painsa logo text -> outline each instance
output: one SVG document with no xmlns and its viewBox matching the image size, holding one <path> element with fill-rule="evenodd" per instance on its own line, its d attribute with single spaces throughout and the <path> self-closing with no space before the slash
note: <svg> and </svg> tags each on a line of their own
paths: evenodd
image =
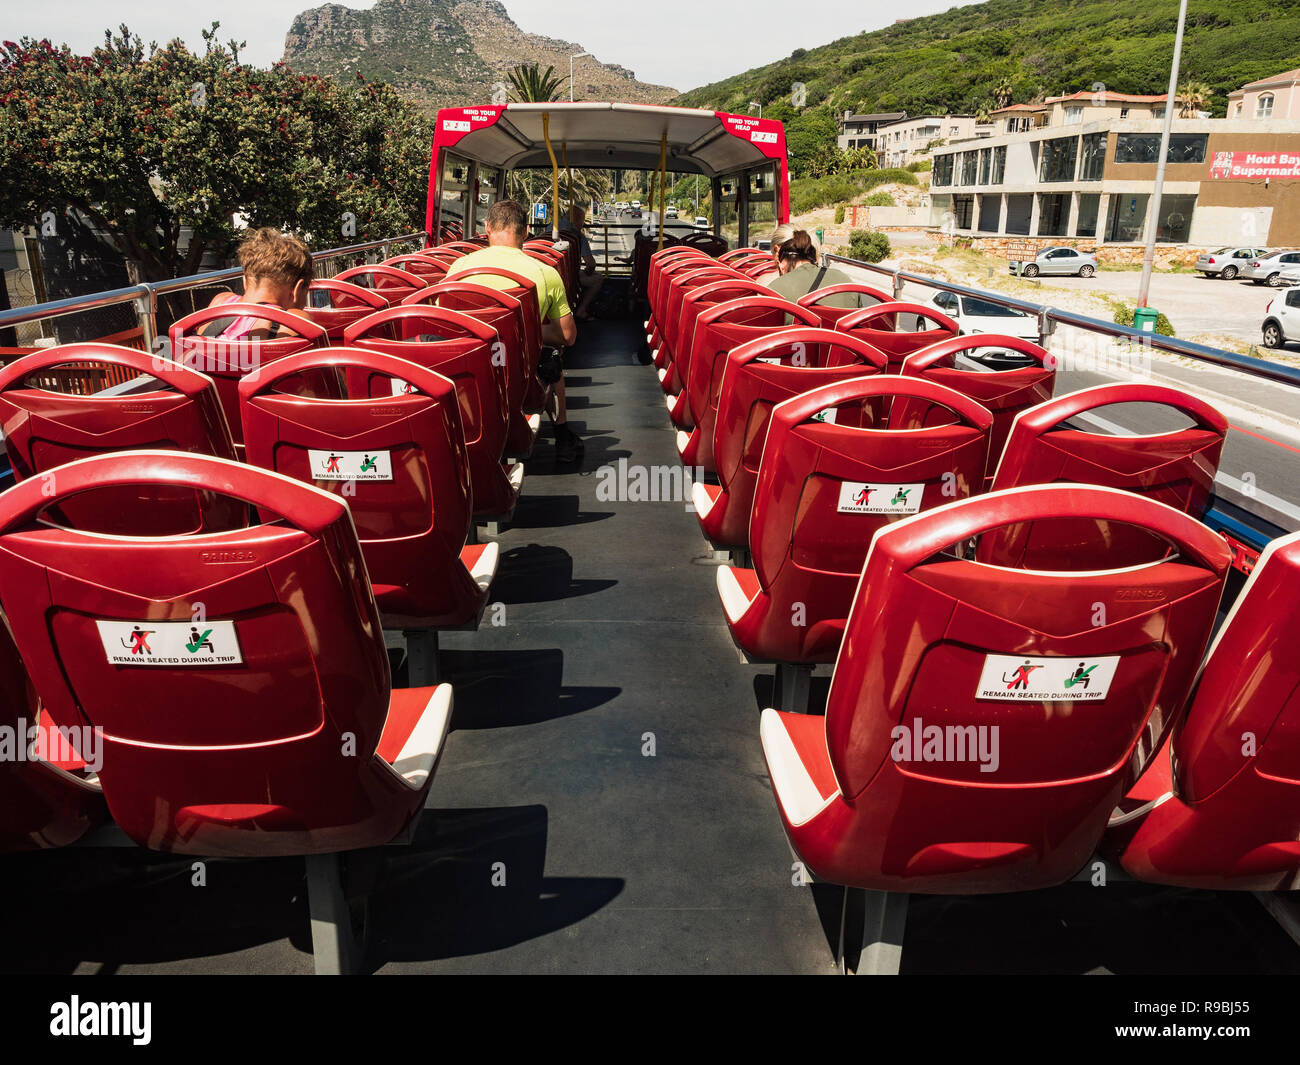
<svg viewBox="0 0 1300 1065">
<path fill-rule="evenodd" d="M 58 1001 L 51 1004 L 50 1034 L 57 1037 L 68 1036 L 84 1037 L 99 1036 L 131 1037 L 133 1045 L 143 1046 L 151 1043 L 151 1002 L 106 1002 L 82 1001 L 78 995 L 72 995 L 69 1001 Z"/>
</svg>

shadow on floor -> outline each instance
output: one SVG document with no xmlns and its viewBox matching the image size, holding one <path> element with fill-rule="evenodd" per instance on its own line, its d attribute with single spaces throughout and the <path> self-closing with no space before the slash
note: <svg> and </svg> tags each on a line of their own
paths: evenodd
<svg viewBox="0 0 1300 1065">
<path fill-rule="evenodd" d="M 456 729 L 491 729 L 538 723 L 586 712 L 617 697 L 623 689 L 613 686 L 566 686 L 562 684 L 564 656 L 560 649 L 516 649 L 497 651 L 484 649 L 469 651 L 441 651 L 440 656 L 444 678 L 453 685 L 455 700 L 451 728 Z"/>
<path fill-rule="evenodd" d="M 491 596 L 494 602 L 509 604 L 551 602 L 594 594 L 617 585 L 617 580 L 573 579 L 573 560 L 570 554 L 560 547 L 531 544 L 511 549 L 502 554 L 493 583 Z"/>
</svg>

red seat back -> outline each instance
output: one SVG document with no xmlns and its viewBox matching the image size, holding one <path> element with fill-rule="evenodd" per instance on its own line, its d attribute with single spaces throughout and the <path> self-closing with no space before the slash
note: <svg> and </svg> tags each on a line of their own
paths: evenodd
<svg viewBox="0 0 1300 1065">
<path fill-rule="evenodd" d="M 526 452 L 531 444 L 533 435 L 525 413 L 526 401 L 530 392 L 530 381 L 536 381 L 525 353 L 525 338 L 527 334 L 524 305 L 519 298 L 505 291 L 463 280 L 458 277 L 431 286 L 411 295 L 402 302 L 406 305 L 434 304 L 475 317 L 497 331 L 500 349 L 493 354 L 506 362 L 508 404 L 510 424 L 507 441 L 507 452 L 513 454 Z"/>
<path fill-rule="evenodd" d="M 42 759 L 29 760 L 26 754 L 32 727 L 40 727 L 48 738 L 55 735 L 48 717 L 41 714 L 41 707 L 8 630 L 0 618 L 0 725 L 21 749 L 0 760 L 0 853 L 64 846 L 74 842 L 107 816 L 100 791 L 81 777 L 61 769 Z M 81 740 L 81 734 L 68 732 L 67 738 Z M 52 746 L 47 738 L 42 749 L 50 751 Z"/>
<path fill-rule="evenodd" d="M 495 329 L 476 318 L 441 306 L 400 305 L 380 311 L 348 328 L 344 336 L 348 346 L 383 352 L 434 370 L 455 383 L 459 402 L 461 422 L 469 454 L 475 513 L 502 514 L 512 508 L 514 497 L 501 464 L 509 428 L 508 384 L 505 360 L 493 359 L 500 339 Z M 349 393 L 356 396 L 391 395 L 402 386 L 385 373 L 372 372 L 358 365 L 349 371 Z"/>
<path fill-rule="evenodd" d="M 746 545 L 753 497 L 772 408 L 779 402 L 825 384 L 884 372 L 885 356 L 857 337 L 818 328 L 788 326 L 737 346 L 728 352 L 719 393 L 713 437 L 713 455 L 720 484 L 727 499 L 726 507 L 718 509 L 719 525 L 705 527 L 716 543 Z M 786 303 L 785 309 L 798 306 Z"/>
<path fill-rule="evenodd" d="M 144 449 L 179 450 L 231 459 L 236 457 L 230 431 L 212 379 L 169 359 L 138 350 L 99 343 L 84 343 L 57 347 L 27 355 L 0 368 L 0 430 L 16 481 L 47 474 L 69 461 L 107 452 Z M 192 533 L 205 529 L 237 528 L 247 523 L 244 508 L 226 499 L 135 486 L 120 492 L 103 491 L 81 499 L 69 499 L 56 516 L 74 527 L 106 534 L 148 532 L 155 535 Z M 31 379 L 66 363 L 87 361 L 125 368 L 157 383 L 148 390 L 116 395 L 74 395 L 31 386 Z"/>
<path fill-rule="evenodd" d="M 310 306 L 309 311 L 313 322 L 325 328 L 327 339 L 331 342 L 341 342 L 345 327 L 373 312 L 389 305 L 389 301 L 379 293 L 352 283 L 335 279 L 316 279 L 311 282 L 308 291 L 325 293 L 324 299 L 328 301 L 326 306 Z"/>
<path fill-rule="evenodd" d="M 712 257 L 717 257 L 727 252 L 729 247 L 726 239 L 711 233 L 697 231 L 681 239 L 683 245 L 701 250 Z"/>
<path fill-rule="evenodd" d="M 749 246 L 731 250 L 717 256 L 719 262 L 733 264 L 740 260 L 755 257 L 765 257 L 771 260 L 772 254 L 756 247 Z"/>
<path fill-rule="evenodd" d="M 890 375 L 876 374 L 830 383 L 785 400 L 773 407 L 756 482 L 748 539 L 759 584 L 770 600 L 754 628 L 745 630 L 743 644 L 755 657 L 784 661 L 832 661 L 873 534 L 893 522 L 967 496 L 981 488 L 991 415 L 975 402 L 941 385 Z M 926 427 L 891 415 L 905 396 L 915 408 L 937 404 L 946 412 L 942 424 Z M 882 407 L 887 412 L 883 423 L 876 420 Z"/>
<path fill-rule="evenodd" d="M 771 290 L 753 280 L 737 275 L 717 280 L 709 280 L 697 285 L 692 274 L 682 281 L 685 286 L 674 332 L 677 340 L 673 371 L 680 379 L 682 388 L 686 388 L 690 380 L 690 365 L 695 329 L 700 314 L 709 307 L 746 297 L 769 297 Z M 688 424 L 694 424 L 692 415 Z"/>
<path fill-rule="evenodd" d="M 1021 412 L 1016 418 L 992 484 L 997 489 L 1062 481 L 1103 485 L 1143 494 L 1200 519 L 1208 507 L 1227 429 L 1227 419 L 1204 401 L 1173 389 L 1141 382 L 1097 386 L 1051 400 Z M 1047 535 L 1029 526 L 1010 528 L 987 540 L 983 546 L 988 560 L 1016 559 L 1028 567 L 1049 568 L 1070 557 L 1091 557 L 1112 565 L 1144 562 L 1163 547 L 1144 534 L 1084 522 L 1055 524 Z M 1111 435 L 1072 428 L 1066 422 L 1113 403 L 1161 404 L 1191 418 L 1192 426 L 1171 432 L 1140 436 Z"/>
<path fill-rule="evenodd" d="M 1300 664 L 1295 649 L 1300 638 L 1300 616 L 1295 609 L 1295 590 L 1300 579 L 1300 533 L 1274 540 L 1264 551 L 1208 653 L 1189 712 L 1175 725 L 1171 747 L 1173 759 L 1172 795 L 1166 798 L 1167 783 L 1155 792 L 1162 801 L 1150 808 L 1119 858 L 1127 872 L 1149 881 L 1213 889 L 1294 890 L 1300 879 Z M 1130 831 L 1123 824 L 1113 827 L 1112 835 Z"/>
<path fill-rule="evenodd" d="M 241 463 L 175 452 L 148 451 L 96 456 L 62 467 L 53 496 L 27 481 L 0 496 L 0 600 L 37 689 L 56 719 L 102 728 L 104 752 L 99 778 L 116 824 L 141 846 L 204 855 L 274 855 L 350 849 L 390 840 L 423 805 L 424 791 L 407 785 L 375 752 L 389 709 L 389 668 L 378 614 L 347 503 L 312 487 Z M 40 514 L 81 491 L 159 484 L 178 490 L 231 495 L 278 519 L 244 530 L 185 537 L 105 537 L 44 524 Z"/>
<path fill-rule="evenodd" d="M 676 243 L 653 253 L 650 258 L 647 277 L 647 299 L 650 305 L 652 315 L 657 316 L 662 308 L 661 283 L 661 274 L 665 267 L 680 257 L 696 259 L 708 259 L 703 252 Z"/>
<path fill-rule="evenodd" d="M 394 256 L 383 261 L 381 265 L 389 266 L 401 270 L 418 278 L 426 285 L 434 283 L 445 276 L 448 264 L 438 257 L 426 252 L 420 252 Z"/>
<path fill-rule="evenodd" d="M 683 344 L 684 340 L 680 332 L 683 300 L 686 292 L 718 281 L 744 279 L 741 275 L 729 267 L 719 266 L 710 260 L 710 265 L 675 272 L 668 276 L 664 302 L 663 327 L 661 331 L 661 341 L 668 358 L 674 363 L 674 373 L 679 377 L 678 388 L 685 382 L 685 367 L 677 364 L 684 350 Z"/>
<path fill-rule="evenodd" d="M 472 240 L 453 239 L 437 246 L 433 251 L 454 253 L 460 255 L 468 254 L 481 249 L 485 245 Z"/>
<path fill-rule="evenodd" d="M 688 375 L 685 384 L 692 417 L 699 439 L 693 462 L 709 471 L 716 471 L 715 438 L 719 395 L 729 352 L 750 342 L 764 338 L 784 328 L 787 318 L 793 318 L 796 325 L 817 326 L 817 318 L 813 313 L 776 296 L 750 295 L 706 308 L 696 318 L 687 359 Z"/>
<path fill-rule="evenodd" d="M 456 272 L 449 280 L 470 281 L 498 289 L 519 300 L 523 308 L 524 349 L 528 364 L 527 384 L 524 403 L 524 410 L 539 410 L 544 400 L 544 389 L 536 375 L 542 344 L 540 301 L 533 279 L 510 270 L 493 266 L 478 266 Z M 495 279 L 498 283 L 494 285 L 490 279 Z"/>
<path fill-rule="evenodd" d="M 333 348 L 291 356 L 245 378 L 240 387 L 248 462 L 342 496 L 349 505 L 378 603 L 385 618 L 402 617 L 404 625 L 461 625 L 475 617 L 481 596 L 460 558 L 471 527 L 472 506 L 469 464 L 454 384 L 438 373 L 387 354 L 352 348 Z M 407 383 L 401 395 L 375 394 L 331 400 L 277 392 L 276 384 L 291 374 L 328 367 L 367 384 L 381 375 Z"/>
<path fill-rule="evenodd" d="M 371 289 L 388 300 L 390 304 L 398 302 L 407 295 L 425 286 L 428 282 L 420 276 L 402 269 L 379 264 L 357 266 L 343 271 L 336 275 L 336 280 L 350 282 L 359 286 Z"/>
<path fill-rule="evenodd" d="M 839 321 L 854 311 L 894 301 L 891 295 L 865 284 L 847 283 L 828 286 L 812 290 L 797 301 L 800 305 L 814 310 L 821 320 L 821 324 L 827 328 L 834 328 Z M 828 297 L 852 293 L 858 297 L 859 306 L 855 308 L 831 306 L 823 306 L 822 301 Z"/>
<path fill-rule="evenodd" d="M 881 529 L 872 542 L 833 674 L 825 719 L 826 748 L 840 797 L 836 815 L 799 838 L 798 850 L 812 871 L 841 883 L 888 890 L 965 893 L 1034 889 L 1068 881 L 1091 856 L 1112 811 L 1183 706 L 1215 617 L 1231 555 L 1222 538 L 1193 519 L 1153 501 L 1110 489 L 1062 484 L 975 496 Z M 1140 571 L 1072 567 L 1067 573 L 992 568 L 961 556 L 957 545 L 1007 525 L 1043 522 L 1070 515 L 1139 526 L 1171 543 L 1172 553 Z M 1136 583 L 1150 594 L 1130 596 Z"/>
<path fill-rule="evenodd" d="M 238 303 L 226 303 L 196 311 L 177 320 L 168 331 L 174 360 L 212 377 L 235 444 L 242 445 L 238 398 L 238 383 L 242 377 L 256 367 L 304 350 L 326 345 L 326 331 L 323 326 L 273 306 Z M 202 335 L 200 331 L 207 324 L 218 320 L 245 317 L 268 321 L 296 334 L 265 339 L 229 338 Z M 332 378 L 297 382 L 300 390 L 326 394 L 339 394 L 332 387 Z"/>
<path fill-rule="evenodd" d="M 994 422 L 991 434 L 986 480 L 991 478 L 1004 449 L 1013 421 L 1020 412 L 1051 398 L 1055 380 L 1055 360 L 1043 347 L 1028 340 L 997 334 L 978 334 L 947 338 L 913 353 L 904 360 L 902 373 L 935 381 L 975 399 L 994 414 Z M 1027 365 L 1005 369 L 974 370 L 958 364 L 957 355 L 982 349 L 994 349 L 1014 352 L 1032 361 Z"/>
<path fill-rule="evenodd" d="M 838 319 L 833 328 L 857 335 L 888 355 L 890 373 L 900 373 L 903 361 L 914 352 L 948 338 L 957 336 L 960 331 L 959 324 L 933 307 L 912 303 L 892 301 L 854 311 Z M 898 315 L 915 315 L 919 324 L 922 319 L 934 323 L 934 327 L 912 331 L 897 331 Z"/>
<path fill-rule="evenodd" d="M 651 256 L 669 247 L 685 243 L 664 232 L 661 249 L 658 235 L 648 238 L 640 229 L 633 234 L 633 258 L 632 291 L 635 296 L 644 297 L 647 292 Z"/>
</svg>

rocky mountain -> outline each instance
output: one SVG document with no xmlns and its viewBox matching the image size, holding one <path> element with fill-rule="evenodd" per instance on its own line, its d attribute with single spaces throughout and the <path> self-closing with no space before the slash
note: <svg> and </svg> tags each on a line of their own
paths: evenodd
<svg viewBox="0 0 1300 1065">
<path fill-rule="evenodd" d="M 515 24 L 499 0 L 379 0 L 372 8 L 361 10 L 330 3 L 301 12 L 294 19 L 286 39 L 283 61 L 298 71 L 327 75 L 360 73 L 371 79 L 387 81 L 425 109 L 490 103 L 494 84 L 505 80 L 506 71 L 517 64 L 537 62 L 543 70 L 550 64 L 567 79 L 569 56 L 586 50 L 579 44 L 527 33 Z M 640 82 L 624 67 L 587 58 L 576 61 L 575 90 L 579 99 L 663 103 L 677 94 L 673 88 Z"/>
</svg>

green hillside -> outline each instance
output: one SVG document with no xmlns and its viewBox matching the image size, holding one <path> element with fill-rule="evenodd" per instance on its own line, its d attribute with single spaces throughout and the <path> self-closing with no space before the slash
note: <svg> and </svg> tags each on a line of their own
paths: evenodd
<svg viewBox="0 0 1300 1065">
<path fill-rule="evenodd" d="M 1178 0 L 991 0 L 840 39 L 819 48 L 796 51 L 788 58 L 685 93 L 675 103 L 744 113 L 751 99 L 764 103 L 764 114 L 788 120 L 796 113 L 788 106 L 791 83 L 806 83 L 808 110 L 869 112 L 904 110 L 912 114 L 975 113 L 1009 102 L 1104 87 L 1122 93 L 1161 93 L 1166 90 L 1178 9 Z M 1213 90 L 1207 110 L 1222 117 L 1228 92 L 1246 82 L 1300 66 L 1300 0 L 1190 0 L 1180 81 L 1200 81 Z"/>
</svg>

